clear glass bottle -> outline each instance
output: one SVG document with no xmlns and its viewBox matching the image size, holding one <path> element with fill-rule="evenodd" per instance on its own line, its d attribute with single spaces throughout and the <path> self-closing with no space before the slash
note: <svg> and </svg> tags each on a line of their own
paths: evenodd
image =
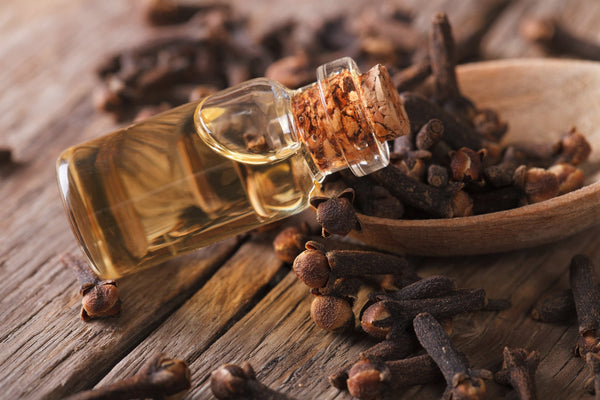
<svg viewBox="0 0 600 400">
<path fill-rule="evenodd" d="M 345 168 L 360 176 L 384 167 L 390 160 L 385 140 L 408 133 L 408 122 L 398 96 L 384 68 L 378 65 L 362 76 L 351 59 L 346 58 L 318 67 L 316 83 L 297 90 L 290 90 L 271 80 L 259 78 L 209 96 L 197 103 L 187 104 L 65 151 L 56 163 L 60 191 L 74 232 L 82 249 L 101 278 L 114 278 L 160 263 L 185 252 L 199 248 L 224 238 L 297 213 L 308 207 L 310 192 L 327 174 Z"/>
</svg>

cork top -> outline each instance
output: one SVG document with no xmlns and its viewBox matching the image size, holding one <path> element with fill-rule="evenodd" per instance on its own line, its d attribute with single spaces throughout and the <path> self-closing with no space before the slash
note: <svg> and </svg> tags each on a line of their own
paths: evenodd
<svg viewBox="0 0 600 400">
<path fill-rule="evenodd" d="M 349 167 L 355 175 L 362 176 L 386 166 L 389 161 L 389 153 L 386 141 L 409 133 L 409 122 L 400 98 L 385 67 L 377 65 L 362 75 L 351 59 L 346 58 L 320 67 L 317 73 L 319 79 L 316 83 L 301 89 L 292 97 L 292 110 L 298 130 L 300 140 L 304 142 L 315 164 L 322 172 L 332 172 Z"/>
</svg>

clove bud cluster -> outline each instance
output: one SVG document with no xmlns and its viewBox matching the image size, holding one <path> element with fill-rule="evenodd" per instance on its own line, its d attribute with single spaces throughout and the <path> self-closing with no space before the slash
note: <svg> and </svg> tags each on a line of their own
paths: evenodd
<svg viewBox="0 0 600 400">
<path fill-rule="evenodd" d="M 584 135 L 573 126 L 555 143 L 526 142 L 501 144 L 501 140 L 508 129 L 508 124 L 492 109 L 480 108 L 461 92 L 456 76 L 457 51 L 450 24 L 445 14 L 439 13 L 432 18 L 427 59 L 431 70 L 432 88 L 425 84 L 412 91 L 401 92 L 401 98 L 410 121 L 411 134 L 395 139 L 391 144 L 391 165 L 362 178 L 353 177 L 346 173 L 339 173 L 329 178 L 324 185 L 325 192 L 330 195 L 344 187 L 352 188 L 358 194 L 354 206 L 361 213 L 380 217 L 413 219 L 462 217 L 504 210 L 542 201 L 581 188 L 584 182 L 584 173 L 578 166 L 589 158 L 591 147 Z M 393 217 L 383 210 L 391 205 L 389 198 L 395 199 L 400 205 L 393 205 Z M 341 213 L 338 219 L 347 221 Z"/>
</svg>

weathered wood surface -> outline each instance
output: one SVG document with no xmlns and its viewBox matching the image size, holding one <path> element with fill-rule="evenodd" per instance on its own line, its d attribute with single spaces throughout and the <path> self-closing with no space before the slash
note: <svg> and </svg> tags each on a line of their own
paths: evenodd
<svg viewBox="0 0 600 400">
<path fill-rule="evenodd" d="M 359 335 L 332 334 L 315 329 L 308 314 L 310 295 L 274 257 L 266 239 L 245 240 L 241 246 L 234 239 L 178 260 L 152 272 L 122 279 L 123 316 L 87 324 L 78 321 L 79 297 L 75 278 L 59 264 L 58 254 L 77 249 L 63 212 L 54 177 L 54 162 L 62 149 L 115 128 L 112 120 L 93 111 L 90 93 L 95 84 L 92 69 L 104 55 L 138 43 L 153 32 L 135 18 L 134 3 L 112 0 L 82 2 L 70 0 L 37 1 L 5 0 L 0 5 L 0 144 L 13 146 L 19 165 L 0 171 L 0 398 L 56 398 L 133 373 L 151 352 L 160 351 L 188 360 L 193 374 L 193 389 L 186 398 L 212 398 L 206 385 L 209 372 L 224 362 L 250 360 L 263 382 L 299 398 L 350 398 L 327 385 L 326 375 L 355 358 L 370 343 Z M 556 326 L 533 322 L 527 313 L 540 295 L 567 286 L 567 266 L 572 255 L 581 251 L 600 264 L 600 228 L 594 228 L 556 244 L 506 254 L 448 259 L 426 259 L 419 262 L 423 276 L 439 272 L 455 277 L 461 287 L 484 287 L 492 297 L 512 297 L 513 307 L 500 313 L 483 313 L 456 319 L 454 340 L 477 367 L 498 368 L 504 345 L 525 347 L 539 351 L 542 359 L 537 376 L 541 399 L 590 398 L 581 388 L 588 371 L 582 360 L 572 356 L 571 350 L 577 334 L 576 326 Z M 514 0 L 498 17 L 482 46 L 485 58 L 541 55 L 540 51 L 517 37 L 519 19 L 525 14 L 557 13 L 570 28 L 600 40 L 600 4 L 584 0 Z M 291 16 L 334 13 L 333 2 L 312 1 L 294 2 L 238 1 L 240 7 L 252 10 L 257 28 Z M 461 24 L 468 22 L 475 1 L 441 0 L 432 1 L 406 0 L 408 5 L 419 5 L 418 23 L 425 27 L 432 12 L 445 8 L 459 31 Z M 411 389 L 397 398 L 436 399 L 442 391 L 439 385 Z M 502 395 L 506 390 L 491 383 L 491 399 Z M 351 11 L 360 1 L 338 3 Z"/>
</svg>

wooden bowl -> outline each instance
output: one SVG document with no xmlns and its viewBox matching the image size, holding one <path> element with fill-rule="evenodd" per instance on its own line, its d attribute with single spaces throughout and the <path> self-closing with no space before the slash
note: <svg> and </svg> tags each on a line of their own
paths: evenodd
<svg viewBox="0 0 600 400">
<path fill-rule="evenodd" d="M 352 236 L 374 247 L 401 254 L 436 256 L 470 255 L 500 252 L 554 242 L 590 227 L 600 222 L 600 63 L 571 60 L 533 59 L 516 59 L 468 64 L 458 68 L 458 78 L 463 92 L 479 106 L 495 108 L 509 124 L 509 130 L 502 143 L 508 143 L 520 140 L 554 142 L 573 124 L 584 134 L 593 147 L 590 159 L 580 166 L 586 174 L 586 187 L 546 201 L 510 210 L 475 216 L 447 219 L 411 220 L 392 220 L 359 215 L 362 232 L 353 231 Z"/>
</svg>

